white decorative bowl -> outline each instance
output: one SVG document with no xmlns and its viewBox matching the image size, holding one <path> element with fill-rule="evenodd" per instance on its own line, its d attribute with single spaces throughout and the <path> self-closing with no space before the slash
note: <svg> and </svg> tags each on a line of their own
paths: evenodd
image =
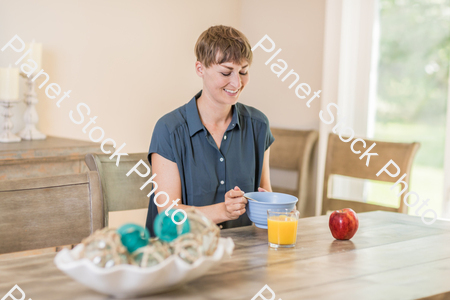
<svg viewBox="0 0 450 300">
<path fill-rule="evenodd" d="M 79 244 L 73 250 L 64 249 L 56 255 L 54 262 L 59 269 L 77 281 L 90 288 L 98 292 L 120 298 L 127 298 L 158 293 L 176 288 L 203 275 L 214 266 L 218 265 L 233 253 L 234 243 L 231 238 L 220 238 L 217 249 L 212 256 L 204 256 L 199 259 L 193 264 L 188 264 L 176 255 L 172 255 L 159 264 L 148 268 L 142 268 L 137 266 L 125 264 L 114 266 L 110 268 L 100 268 L 87 259 L 77 259 L 78 255 L 85 245 Z"/>
</svg>

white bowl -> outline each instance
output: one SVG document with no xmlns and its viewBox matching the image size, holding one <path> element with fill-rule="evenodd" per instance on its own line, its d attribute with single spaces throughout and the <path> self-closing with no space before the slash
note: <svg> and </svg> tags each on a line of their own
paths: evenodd
<svg viewBox="0 0 450 300">
<path fill-rule="evenodd" d="M 85 245 L 79 244 L 73 250 L 64 249 L 56 255 L 54 262 L 59 269 L 77 281 L 90 288 L 98 292 L 120 298 L 127 298 L 158 293 L 176 288 L 186 282 L 191 281 L 203 275 L 214 266 L 218 265 L 229 256 L 233 253 L 234 244 L 231 238 L 220 238 L 218 246 L 215 252 L 212 256 L 204 256 L 192 264 L 188 264 L 176 255 L 172 255 L 159 264 L 148 268 L 142 268 L 137 266 L 125 264 L 114 266 L 110 268 L 101 268 L 96 266 L 89 259 L 77 259 L 78 255 Z"/>
</svg>

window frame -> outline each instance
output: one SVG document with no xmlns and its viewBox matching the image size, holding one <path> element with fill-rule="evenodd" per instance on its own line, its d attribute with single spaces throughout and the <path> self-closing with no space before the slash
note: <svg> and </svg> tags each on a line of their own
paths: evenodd
<svg viewBox="0 0 450 300">
<path fill-rule="evenodd" d="M 377 48 L 373 47 L 375 38 L 377 38 L 378 10 L 378 0 L 327 0 L 326 7 L 323 77 L 322 84 L 324 90 L 321 105 L 321 110 L 326 111 L 327 104 L 334 103 L 338 105 L 342 113 L 333 124 L 327 125 L 320 121 L 319 128 L 318 163 L 316 198 L 316 215 L 320 215 L 322 206 L 324 175 L 328 136 L 335 124 L 341 120 L 345 120 L 345 125 L 350 127 L 355 131 L 355 135 L 361 137 L 371 137 L 374 128 L 368 124 L 374 124 L 375 117 L 373 93 L 371 89 L 376 88 Z M 362 191 L 364 185 L 339 184 L 339 194 L 343 195 Z M 372 122 L 367 122 L 369 117 Z"/>
<path fill-rule="evenodd" d="M 326 7 L 324 52 L 323 77 L 322 83 L 323 93 L 321 104 L 321 110 L 326 111 L 327 104 L 332 103 L 337 104 L 343 113 L 337 121 L 345 119 L 345 124 L 355 130 L 355 136 L 373 138 L 374 133 L 376 105 L 377 70 L 378 66 L 380 29 L 379 16 L 379 0 L 326 0 Z M 319 128 L 318 161 L 316 196 L 316 215 L 320 215 L 321 211 L 328 135 L 336 122 L 330 125 L 320 122 Z M 445 138 L 444 179 L 444 196 L 442 203 L 442 216 L 437 219 L 450 218 L 450 77 L 449 75 L 448 86 L 446 131 Z M 354 192 L 355 187 L 344 186 L 339 189 L 340 194 Z"/>
</svg>

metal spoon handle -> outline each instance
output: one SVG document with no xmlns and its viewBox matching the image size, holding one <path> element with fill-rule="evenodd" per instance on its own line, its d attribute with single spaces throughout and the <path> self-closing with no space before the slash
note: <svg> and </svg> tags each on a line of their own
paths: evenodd
<svg viewBox="0 0 450 300">
<path fill-rule="evenodd" d="M 245 198 L 251 201 L 258 202 L 258 201 L 248 197 L 244 195 L 244 199 Z"/>
</svg>

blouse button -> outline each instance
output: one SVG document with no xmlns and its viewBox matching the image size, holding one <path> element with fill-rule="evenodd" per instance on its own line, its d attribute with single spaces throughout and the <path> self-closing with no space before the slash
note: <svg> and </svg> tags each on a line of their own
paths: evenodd
<svg viewBox="0 0 450 300">
<path fill-rule="evenodd" d="M 223 162 L 225 160 L 222 158 L 220 158 L 220 162 Z"/>
<path fill-rule="evenodd" d="M 222 180 L 220 182 L 222 186 L 224 183 L 224 181 Z"/>
<path fill-rule="evenodd" d="M 225 134 L 224 139 L 225 141 L 227 137 L 227 136 Z"/>
</svg>

